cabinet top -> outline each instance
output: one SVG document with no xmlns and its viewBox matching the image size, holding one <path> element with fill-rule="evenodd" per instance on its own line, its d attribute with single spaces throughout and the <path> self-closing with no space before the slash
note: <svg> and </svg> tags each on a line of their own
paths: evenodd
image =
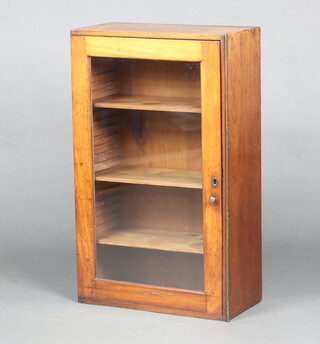
<svg viewBox="0 0 320 344">
<path fill-rule="evenodd" d="M 71 35 L 102 36 L 125 37 L 148 38 L 191 39 L 200 40 L 204 39 L 211 40 L 219 40 L 225 35 L 241 31 L 252 29 L 254 27 L 240 26 L 207 26 L 185 25 L 163 24 L 135 23 L 130 23 L 112 22 L 110 23 L 102 24 L 86 27 L 75 29 L 71 31 Z"/>
</svg>

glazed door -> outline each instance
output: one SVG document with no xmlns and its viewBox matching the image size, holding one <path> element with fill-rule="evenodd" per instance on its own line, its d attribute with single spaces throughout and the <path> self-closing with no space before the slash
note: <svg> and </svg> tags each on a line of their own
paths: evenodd
<svg viewBox="0 0 320 344">
<path fill-rule="evenodd" d="M 81 283 L 88 283 L 90 287 L 106 288 L 117 285 L 125 286 L 129 291 L 131 285 L 158 289 L 189 291 L 201 297 L 209 312 L 218 312 L 221 308 L 222 287 L 221 176 L 220 72 L 219 42 L 85 37 L 85 56 L 82 67 L 90 82 L 83 90 L 86 99 L 79 99 L 87 113 L 85 140 L 74 141 L 79 145 L 79 152 L 75 147 L 76 185 L 85 174 L 87 183 L 86 192 L 94 197 L 94 202 L 87 203 L 87 220 L 95 230 L 90 232 L 78 220 L 78 233 L 85 233 L 87 247 L 81 235 L 78 239 L 79 266 Z M 83 166 L 85 151 L 90 157 L 90 162 Z M 83 263 L 87 268 L 82 275 Z M 76 165 L 81 159 L 82 165 Z"/>
</svg>

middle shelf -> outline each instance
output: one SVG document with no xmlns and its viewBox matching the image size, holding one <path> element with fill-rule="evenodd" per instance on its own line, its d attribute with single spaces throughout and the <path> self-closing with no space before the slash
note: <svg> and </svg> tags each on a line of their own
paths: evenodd
<svg viewBox="0 0 320 344">
<path fill-rule="evenodd" d="M 199 254 L 203 254 L 203 244 L 202 233 L 187 232 L 158 229 L 132 228 L 123 227 L 125 228 L 115 228 L 97 236 L 97 243 L 99 244 L 128 247 L 143 248 L 157 250 L 180 252 Z"/>
<path fill-rule="evenodd" d="M 168 186 L 198 189 L 202 189 L 202 178 L 201 171 L 185 170 L 177 169 L 157 168 L 126 166 L 117 166 L 97 172 L 94 177 L 98 181 L 112 182 L 134 184 L 161 186 Z"/>
<path fill-rule="evenodd" d="M 136 95 L 127 95 L 119 94 L 96 99 L 93 102 L 93 106 L 97 108 L 112 108 L 123 109 L 144 110 L 159 111 L 180 112 L 201 113 L 201 109 L 200 98 L 182 97 L 170 97 L 158 96 Z"/>
</svg>

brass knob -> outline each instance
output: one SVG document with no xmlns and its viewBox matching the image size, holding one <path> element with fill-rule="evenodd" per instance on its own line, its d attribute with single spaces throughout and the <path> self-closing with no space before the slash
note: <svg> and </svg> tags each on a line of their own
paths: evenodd
<svg viewBox="0 0 320 344">
<path fill-rule="evenodd" d="M 209 200 L 211 204 L 212 202 L 212 204 L 216 202 L 216 198 L 214 196 L 210 196 Z"/>
</svg>

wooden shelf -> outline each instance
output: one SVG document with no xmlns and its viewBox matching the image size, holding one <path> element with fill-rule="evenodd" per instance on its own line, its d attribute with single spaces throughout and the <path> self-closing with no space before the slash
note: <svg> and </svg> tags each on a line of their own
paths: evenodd
<svg viewBox="0 0 320 344">
<path fill-rule="evenodd" d="M 95 178 L 97 181 L 114 182 L 120 183 L 139 184 L 145 185 L 166 186 L 187 188 L 202 189 L 202 178 L 201 171 L 156 168 L 125 166 L 118 166 L 95 173 Z"/>
<path fill-rule="evenodd" d="M 104 108 L 132 109 L 139 110 L 164 111 L 182 112 L 201 113 L 201 108 L 200 99 L 196 98 L 169 97 L 157 96 L 146 96 L 124 95 L 114 95 L 94 100 L 93 107 Z"/>
<path fill-rule="evenodd" d="M 141 248 L 166 251 L 181 252 L 199 254 L 203 254 L 203 244 L 202 233 L 196 233 L 177 231 L 154 229 L 130 228 L 115 228 L 97 237 L 97 243 L 100 244 L 118 246 Z"/>
</svg>

